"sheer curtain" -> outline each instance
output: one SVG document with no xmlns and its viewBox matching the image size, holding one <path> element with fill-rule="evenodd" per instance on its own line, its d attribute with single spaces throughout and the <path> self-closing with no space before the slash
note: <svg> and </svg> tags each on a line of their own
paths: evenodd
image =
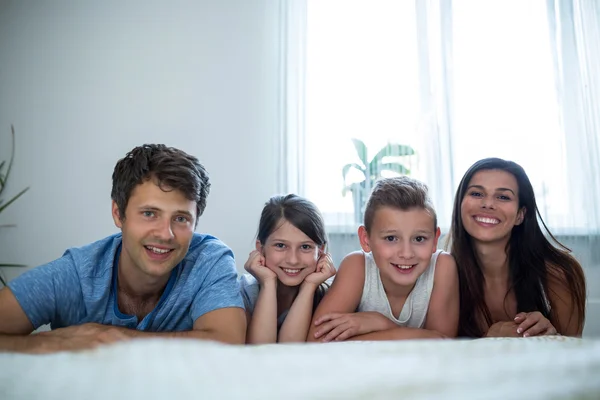
<svg viewBox="0 0 600 400">
<path fill-rule="evenodd" d="M 288 146 L 288 156 L 298 160 L 294 167 L 303 172 L 298 191 L 315 202 L 325 215 L 336 262 L 348 251 L 357 249 L 358 185 L 375 170 L 378 177 L 402 171 L 430 185 L 443 233 L 448 231 L 454 192 L 467 167 L 480 158 L 495 156 L 517 161 L 525 168 L 534 186 L 541 213 L 550 228 L 580 258 L 587 271 L 600 271 L 599 237 L 600 165 L 600 69 L 599 4 L 594 0 L 415 0 L 292 0 L 298 13 L 287 14 L 295 22 L 295 36 L 304 38 L 299 67 L 293 67 L 304 87 L 299 96 L 288 97 L 288 104 L 302 105 L 301 132 L 292 127 L 303 138 L 301 155 L 295 146 Z M 413 151 L 411 155 L 384 157 L 369 166 L 376 154 L 389 143 L 407 146 Z M 599 297 L 594 286 L 590 285 L 590 297 Z M 359 139 L 366 148 L 352 140 Z"/>
</svg>

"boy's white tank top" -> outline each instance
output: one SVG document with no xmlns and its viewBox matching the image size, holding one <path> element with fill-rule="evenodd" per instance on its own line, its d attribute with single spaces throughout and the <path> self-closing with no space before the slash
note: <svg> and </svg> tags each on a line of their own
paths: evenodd
<svg viewBox="0 0 600 400">
<path fill-rule="evenodd" d="M 428 268 L 418 277 L 414 287 L 409 294 L 401 311 L 397 318 L 393 314 L 381 280 L 379 270 L 371 253 L 364 253 L 365 257 L 365 281 L 362 296 L 357 311 L 362 312 L 370 311 L 379 312 L 400 326 L 416 328 L 423 328 L 425 325 L 428 308 L 434 281 L 435 268 L 438 256 L 443 250 L 438 250 L 432 256 Z"/>
</svg>

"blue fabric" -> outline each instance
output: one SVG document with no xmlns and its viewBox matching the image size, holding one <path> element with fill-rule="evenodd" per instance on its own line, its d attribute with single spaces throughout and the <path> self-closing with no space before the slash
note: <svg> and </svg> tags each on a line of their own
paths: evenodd
<svg viewBox="0 0 600 400">
<path fill-rule="evenodd" d="M 120 250 L 122 238 L 120 233 L 85 246 L 67 250 L 61 258 L 26 272 L 7 284 L 35 328 L 50 323 L 53 329 L 90 322 L 118 326 L 147 331 L 162 332 L 191 330 L 196 319 L 213 310 L 228 307 L 244 307 L 240 293 L 233 253 L 224 243 L 209 235 L 194 234 L 188 252 L 183 260 L 174 269 L 157 307 L 140 322 L 136 316 L 120 313 L 116 300 L 116 278 L 118 254 Z"/>
<path fill-rule="evenodd" d="M 260 284 L 252 275 L 248 274 L 244 274 L 239 277 L 240 289 L 246 310 L 248 311 L 251 316 L 254 312 L 255 305 L 260 291 Z M 289 312 L 289 308 L 280 314 L 277 319 L 277 325 L 278 329 L 280 329 L 287 316 Z"/>
</svg>

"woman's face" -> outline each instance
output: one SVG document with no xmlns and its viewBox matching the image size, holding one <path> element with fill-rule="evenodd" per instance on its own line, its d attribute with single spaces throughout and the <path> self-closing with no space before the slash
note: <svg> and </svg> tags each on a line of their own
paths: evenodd
<svg viewBox="0 0 600 400">
<path fill-rule="evenodd" d="M 507 242 L 510 237 L 513 227 L 522 223 L 526 210 L 519 207 L 519 190 L 516 178 L 509 172 L 493 169 L 495 170 L 481 170 L 474 174 L 469 183 L 461 204 L 461 217 L 464 228 L 474 241 L 483 243 L 496 242 Z"/>
</svg>

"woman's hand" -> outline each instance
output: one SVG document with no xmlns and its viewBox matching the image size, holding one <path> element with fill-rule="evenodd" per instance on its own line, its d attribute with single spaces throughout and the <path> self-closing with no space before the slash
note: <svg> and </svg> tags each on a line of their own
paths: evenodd
<svg viewBox="0 0 600 400">
<path fill-rule="evenodd" d="M 316 270 L 305 278 L 305 282 L 313 285 L 318 286 L 336 274 L 336 270 L 334 265 L 330 254 L 321 252 L 321 254 L 317 262 Z"/>
<path fill-rule="evenodd" d="M 544 335 L 558 335 L 557 331 L 550 321 L 539 312 L 536 311 L 528 313 L 522 312 L 517 315 L 514 320 L 517 325 L 518 323 L 517 334 L 526 337 Z"/>
<path fill-rule="evenodd" d="M 245 270 L 255 277 L 262 287 L 267 281 L 277 281 L 277 274 L 266 266 L 266 261 L 263 255 L 259 251 L 255 250 L 249 254 L 249 257 L 244 266 Z"/>
<path fill-rule="evenodd" d="M 502 321 L 494 323 L 490 327 L 484 337 L 521 337 L 517 332 L 518 324 L 513 321 Z"/>
</svg>

